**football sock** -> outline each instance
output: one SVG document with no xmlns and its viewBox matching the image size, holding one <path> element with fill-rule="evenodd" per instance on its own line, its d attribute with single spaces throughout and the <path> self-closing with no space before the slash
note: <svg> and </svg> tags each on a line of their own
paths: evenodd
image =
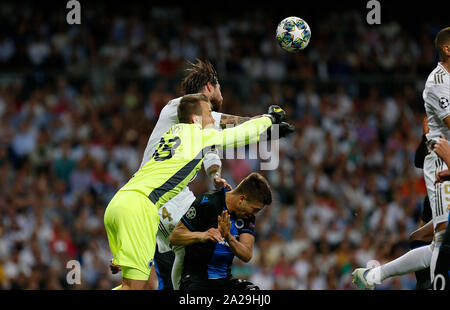
<svg viewBox="0 0 450 310">
<path fill-rule="evenodd" d="M 181 246 L 182 247 L 178 247 L 174 248 L 175 256 L 174 263 L 173 263 L 171 275 L 173 288 L 175 290 L 179 290 L 180 282 L 181 277 L 184 264 L 184 262 L 185 248 Z"/>
<path fill-rule="evenodd" d="M 366 279 L 369 284 L 378 284 L 387 278 L 395 276 L 407 274 L 419 270 L 429 267 L 431 259 L 432 253 L 432 249 L 430 244 L 426 246 L 420 247 L 412 250 L 408 252 L 394 260 L 383 265 L 370 269 L 366 275 Z"/>
<path fill-rule="evenodd" d="M 437 233 L 435 233 L 434 240 L 432 244 L 434 245 L 431 259 L 430 268 L 431 282 L 433 282 L 435 271 L 437 261 L 439 253 L 440 247 L 441 246 L 445 231 L 441 231 Z"/>
<path fill-rule="evenodd" d="M 435 268 L 434 275 L 434 280 L 438 283 L 433 283 L 433 288 L 440 290 L 443 289 L 450 290 L 450 229 L 447 225 L 447 227 L 441 246 L 440 246 Z M 440 274 L 443 278 L 439 279 Z"/>
<path fill-rule="evenodd" d="M 427 290 L 431 288 L 431 282 L 430 269 L 428 268 L 424 268 L 426 269 L 416 271 L 415 274 L 417 282 L 416 285 L 416 290 Z M 430 243 L 420 240 L 414 240 L 410 242 L 410 249 L 414 249 L 420 247 L 428 245 Z"/>
</svg>

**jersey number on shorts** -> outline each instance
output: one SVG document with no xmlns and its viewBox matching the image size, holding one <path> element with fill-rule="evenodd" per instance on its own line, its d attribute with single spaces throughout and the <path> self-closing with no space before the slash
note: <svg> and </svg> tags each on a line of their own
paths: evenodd
<svg viewBox="0 0 450 310">
<path fill-rule="evenodd" d="M 164 138 L 161 138 L 161 139 L 153 155 L 154 160 L 157 161 L 163 161 L 172 158 L 173 155 L 176 148 L 180 145 L 181 141 L 181 140 L 178 136 L 171 139 L 170 139 L 166 142 Z"/>
</svg>

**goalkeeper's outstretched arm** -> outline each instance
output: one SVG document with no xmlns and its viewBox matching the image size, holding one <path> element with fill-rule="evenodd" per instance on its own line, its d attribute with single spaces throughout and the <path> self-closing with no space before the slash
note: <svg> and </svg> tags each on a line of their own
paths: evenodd
<svg viewBox="0 0 450 310">
<path fill-rule="evenodd" d="M 272 121 L 270 117 L 263 116 L 246 122 L 238 126 L 231 128 L 224 129 L 223 131 L 218 131 L 215 129 L 204 129 L 202 135 L 203 133 L 203 142 L 204 146 L 215 145 L 220 146 L 224 148 L 228 148 L 232 147 L 236 148 L 242 146 L 258 142 L 260 134 L 264 132 L 268 128 L 272 125 Z"/>
</svg>

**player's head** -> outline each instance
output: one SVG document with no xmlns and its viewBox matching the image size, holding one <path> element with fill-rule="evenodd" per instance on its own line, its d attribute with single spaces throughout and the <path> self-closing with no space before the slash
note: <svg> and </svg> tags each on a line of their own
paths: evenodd
<svg viewBox="0 0 450 310">
<path fill-rule="evenodd" d="M 185 94 L 204 93 L 208 98 L 212 105 L 214 111 L 220 111 L 222 104 L 223 99 L 222 97 L 220 85 L 218 81 L 217 72 L 209 61 L 204 61 L 197 59 L 197 63 L 189 63 L 189 67 L 185 70 L 189 72 L 182 82 L 181 86 Z"/>
<path fill-rule="evenodd" d="M 441 60 L 445 60 L 449 58 L 450 58 L 450 27 L 447 27 L 441 30 L 440 30 L 435 39 L 435 46 L 440 56 Z"/>
<path fill-rule="evenodd" d="M 212 108 L 207 96 L 201 92 L 196 94 L 190 94 L 183 96 L 177 109 L 177 112 L 179 123 L 189 123 L 187 124 L 195 123 L 200 124 L 203 128 L 212 127 L 214 126 L 214 120 L 211 113 Z"/>
<path fill-rule="evenodd" d="M 241 181 L 238 185 L 232 192 L 232 194 L 238 196 L 233 207 L 232 205 L 230 212 L 234 213 L 238 218 L 248 218 L 254 216 L 266 206 L 272 204 L 272 194 L 270 186 L 267 180 L 259 173 L 252 173 Z"/>
</svg>

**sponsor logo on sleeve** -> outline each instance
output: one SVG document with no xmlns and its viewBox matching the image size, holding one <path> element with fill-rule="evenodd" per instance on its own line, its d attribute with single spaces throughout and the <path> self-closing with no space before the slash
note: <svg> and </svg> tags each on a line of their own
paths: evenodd
<svg viewBox="0 0 450 310">
<path fill-rule="evenodd" d="M 196 214 L 196 210 L 195 207 L 192 206 L 187 212 L 186 214 L 186 218 L 191 219 L 195 218 Z"/>
<path fill-rule="evenodd" d="M 238 229 L 242 229 L 244 226 L 244 220 L 242 219 L 237 219 L 235 223 L 236 228 Z"/>
</svg>

